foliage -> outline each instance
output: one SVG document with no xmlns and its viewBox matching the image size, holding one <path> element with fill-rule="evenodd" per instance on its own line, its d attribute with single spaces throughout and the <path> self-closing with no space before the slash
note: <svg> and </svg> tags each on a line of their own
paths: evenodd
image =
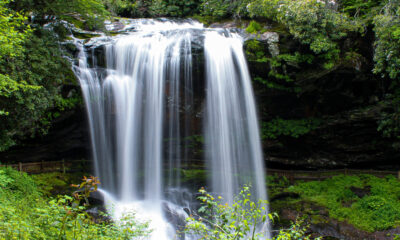
<svg viewBox="0 0 400 240">
<path fill-rule="evenodd" d="M 369 23 L 377 13 L 382 2 L 381 0 L 344 0 L 340 1 L 341 9 L 350 16 L 356 18 L 366 19 Z"/>
<path fill-rule="evenodd" d="M 300 87 L 296 83 L 293 78 L 293 72 L 289 73 L 288 70 L 288 66 L 297 66 L 303 63 L 310 64 L 314 61 L 314 56 L 309 54 L 303 54 L 296 52 L 293 54 L 280 54 L 276 56 L 270 56 L 273 54 L 268 54 L 267 45 L 256 40 L 250 40 L 246 41 L 245 48 L 246 56 L 249 61 L 262 64 L 263 63 L 268 64 L 269 68 L 268 76 L 257 76 L 253 77 L 254 80 L 262 84 L 268 88 L 275 89 L 292 92 L 297 92 L 301 91 Z"/>
<path fill-rule="evenodd" d="M 10 1 L 0 1 L 0 26 L 2 26 L 0 29 L 0 64 L 5 63 L 11 59 L 21 56 L 24 52 L 23 44 L 25 40 L 32 30 L 28 27 L 23 24 L 28 19 L 21 14 L 17 13 L 6 8 L 6 4 Z M 10 97 L 14 93 L 19 90 L 24 91 L 35 89 L 34 87 L 24 82 L 20 83 L 12 79 L 4 73 L 0 73 L 0 97 Z M 0 107 L 0 115 L 9 115 L 9 112 L 5 109 Z"/>
<path fill-rule="evenodd" d="M 262 26 L 257 22 L 253 20 L 254 21 L 251 21 L 246 29 L 246 30 L 248 33 L 252 33 L 254 34 L 262 30 Z"/>
<path fill-rule="evenodd" d="M 360 27 L 350 20 L 347 16 L 340 13 L 331 8 L 323 1 L 312 0 L 312 1 L 305 0 L 293 1 L 285 0 L 281 1 L 273 0 L 263 0 L 250 3 L 249 10 L 251 16 L 259 16 L 274 19 L 280 23 L 285 25 L 291 35 L 302 43 L 308 45 L 313 52 L 322 56 L 325 60 L 324 67 L 328 69 L 333 67 L 335 63 L 339 60 L 340 52 L 338 41 L 346 37 L 348 32 L 357 31 Z"/>
<path fill-rule="evenodd" d="M 290 120 L 285 120 L 280 118 L 276 118 L 271 121 L 262 123 L 262 139 L 275 139 L 281 136 L 288 136 L 296 138 L 308 133 L 311 131 L 316 129 L 323 122 L 319 119 L 313 118 L 306 119 Z"/>
<path fill-rule="evenodd" d="M 36 133 L 45 134 L 50 126 L 50 122 L 55 115 L 50 111 L 57 109 L 63 111 L 74 107 L 79 101 L 78 95 L 70 95 L 65 98 L 62 94 L 62 84 L 69 84 L 75 82 L 75 78 L 71 70 L 70 63 L 63 57 L 64 53 L 57 41 L 55 37 L 50 31 L 42 29 L 37 29 L 34 33 L 27 35 L 25 41 L 21 47 L 24 49 L 24 54 L 7 59 L 7 61 L 0 61 L 0 100 L 0 108 L 8 114 L 0 116 L 0 140 L 1 138 L 0 150 L 4 150 L 15 144 L 17 140 L 29 136 L 34 136 Z"/>
<path fill-rule="evenodd" d="M 398 81 L 400 75 L 400 71 L 399 67 L 400 63 L 400 1 L 389 1 L 389 3 L 385 6 L 385 10 L 383 14 L 377 15 L 374 19 L 374 30 L 376 35 L 375 48 L 374 59 L 376 63 L 375 65 L 374 72 L 382 74 L 383 76 L 387 76 L 394 80 Z"/>
<path fill-rule="evenodd" d="M 266 53 L 267 49 L 265 45 L 259 41 L 253 39 L 245 42 L 245 46 L 246 56 L 249 61 L 264 62 L 266 61 Z M 256 28 L 255 26 L 254 29 Z"/>
<path fill-rule="evenodd" d="M 143 0 L 102 0 L 108 10 L 117 15 L 125 17 L 180 17 L 191 16 L 198 13 L 199 9 L 200 1 L 198 0 L 178 1 L 180 0 L 153 0 L 149 1 Z"/>
<path fill-rule="evenodd" d="M 283 176 L 281 177 L 275 174 L 276 175 L 267 175 L 266 178 L 266 184 L 268 187 L 268 196 L 271 198 L 275 196 L 277 194 L 283 193 L 285 189 L 290 186 L 290 184 L 289 180 L 285 177 Z"/>
<path fill-rule="evenodd" d="M 37 185 L 40 192 L 43 196 L 51 196 L 53 192 L 54 191 L 59 188 L 63 189 L 67 189 L 68 187 L 67 179 L 65 175 L 65 174 L 58 172 L 51 172 L 53 173 L 48 173 L 36 174 L 31 176 L 35 183 Z"/>
<path fill-rule="evenodd" d="M 384 178 L 380 178 L 369 175 L 349 176 L 339 175 L 323 181 L 317 181 L 300 183 L 289 188 L 289 190 L 300 194 L 302 198 L 316 203 L 327 208 L 329 212 L 329 216 L 340 221 L 346 221 L 358 228 L 371 232 L 392 228 L 400 225 L 400 181 L 393 176 L 389 175 Z M 366 194 L 363 196 L 358 196 L 352 191 L 351 187 L 355 187 L 363 190 Z"/>
<path fill-rule="evenodd" d="M 16 12 L 8 8 L 8 4 L 17 4 L 16 2 L 2 1 L 0 4 L 0 25 L 2 26 L 0 32 L 0 101 L 0 151 L 5 150 L 16 143 L 17 140 L 26 136 L 33 135 L 38 132 L 45 134 L 50 125 L 49 119 L 53 116 L 49 111 L 56 108 L 63 110 L 73 107 L 78 101 L 76 96 L 70 96 L 70 98 L 64 98 L 61 94 L 61 84 L 76 81 L 70 68 L 70 63 L 63 57 L 64 53 L 58 42 L 54 34 L 39 27 L 33 28 L 26 24 L 27 18 L 22 13 Z"/>
<path fill-rule="evenodd" d="M 24 50 L 22 46 L 26 38 L 30 31 L 29 27 L 24 25 L 24 23 L 27 19 L 27 17 L 17 12 L 9 10 L 6 6 L 10 1 L 2 0 L 0 3 L 0 37 L 0 61 L 4 61 L 10 58 L 16 57 L 21 55 Z"/>
<path fill-rule="evenodd" d="M 230 17 L 239 18 L 248 16 L 247 7 L 247 5 L 252 1 L 250 0 L 243 0 L 237 1 L 221 0 L 223 1 L 217 0 L 202 0 L 202 12 L 201 10 L 202 15 L 218 17 L 219 18 L 225 18 Z"/>
<path fill-rule="evenodd" d="M 316 240 L 320 240 L 323 239 L 318 237 L 316 238 L 311 238 L 311 236 L 307 234 L 308 228 L 309 226 L 304 224 L 304 219 L 298 219 L 295 223 L 291 225 L 291 227 L 287 230 L 280 230 L 278 234 L 274 240 L 308 240 L 312 239 Z"/>
<path fill-rule="evenodd" d="M 381 132 L 384 137 L 391 138 L 395 138 L 400 139 L 400 89 L 396 89 L 396 90 L 395 94 L 390 94 L 386 95 L 385 100 L 385 104 L 388 110 L 387 111 L 383 111 L 381 114 L 380 120 L 378 122 L 378 126 L 377 130 Z"/>
<path fill-rule="evenodd" d="M 82 20 L 86 22 L 86 26 L 90 29 L 96 28 L 101 26 L 104 19 L 108 14 L 100 0 L 71 0 L 67 1 L 61 0 L 46 1 L 38 0 L 19 0 L 17 1 L 13 1 L 10 3 L 10 7 L 18 12 L 27 12 L 31 13 L 34 17 L 33 21 L 38 21 L 39 23 L 43 23 L 55 20 L 64 20 L 72 22 L 76 21 L 76 19 Z"/>
<path fill-rule="evenodd" d="M 377 74 L 380 74 L 382 78 L 389 78 L 391 94 L 387 94 L 385 97 L 385 101 L 389 104 L 389 111 L 384 111 L 379 122 L 378 130 L 382 132 L 383 136 L 398 138 L 400 137 L 400 121 L 399 123 L 400 111 L 399 107 L 400 99 L 400 18 L 400 1 L 388 1 L 384 7 L 383 12 L 375 17 L 373 22 L 376 39 L 374 44 L 375 48 L 374 55 L 375 66 L 373 71 Z"/>
<path fill-rule="evenodd" d="M 112 14 L 118 16 L 126 17 L 133 16 L 139 16 L 138 10 L 139 11 L 140 6 L 136 1 L 124 0 L 104 0 L 102 1 L 107 11 L 108 10 Z M 144 13 L 146 9 L 144 9 L 143 13 Z"/>
<path fill-rule="evenodd" d="M 205 217 L 196 216 L 199 218 L 190 217 L 188 220 L 185 231 L 188 234 L 193 234 L 201 236 L 201 239 L 242 239 L 250 237 L 253 239 L 259 239 L 263 236 L 263 232 L 257 232 L 256 229 L 261 226 L 265 225 L 268 221 L 267 217 L 272 218 L 272 215 L 268 214 L 266 208 L 267 201 L 261 200 L 254 202 L 251 199 L 250 187 L 245 186 L 239 194 L 231 206 L 222 202 L 222 197 L 218 197 L 218 201 L 203 189 L 198 190 L 203 195 L 198 198 L 203 202 L 203 206 L 199 210 L 199 212 L 205 214 Z"/>
<path fill-rule="evenodd" d="M 199 8 L 199 4 L 200 4 L 198 0 L 189 0 L 185 1 L 175 0 L 154 0 L 151 7 L 152 15 L 155 16 L 160 16 L 181 17 L 190 16 L 194 14 L 198 13 Z"/>
<path fill-rule="evenodd" d="M 88 198 L 89 198 L 91 193 L 94 192 L 98 191 L 98 186 L 100 183 L 97 177 L 92 176 L 88 177 L 84 176 L 80 185 L 79 185 L 72 184 L 72 186 L 79 189 L 73 193 L 73 195 L 77 201 L 78 205 L 82 199 L 83 200 L 85 201 L 84 206 L 90 206 L 89 202 Z"/>
<path fill-rule="evenodd" d="M 287 68 L 288 65 L 293 65 L 295 66 L 301 63 L 305 62 L 309 64 L 313 63 L 314 57 L 311 55 L 305 54 L 301 54 L 298 52 L 293 53 L 295 54 L 279 54 L 279 55 L 268 58 L 259 59 L 258 61 L 264 61 L 269 64 L 270 68 L 270 70 L 268 74 L 268 77 L 283 81 L 289 83 L 294 81 L 289 75 Z M 293 90 L 296 92 L 300 90 L 295 88 Z"/>
<path fill-rule="evenodd" d="M 133 216 L 129 216 L 118 225 L 110 222 L 100 222 L 96 223 L 91 216 L 86 213 L 86 208 L 72 203 L 75 200 L 69 196 L 62 196 L 57 199 L 48 199 L 41 195 L 40 191 L 32 178 L 25 173 L 21 173 L 9 168 L 0 168 L 0 200 L 2 204 L 0 206 L 0 238 L 3 239 L 105 239 L 129 239 L 144 236 L 148 233 L 147 224 L 138 223 L 134 220 Z"/>
<path fill-rule="evenodd" d="M 240 192 L 231 205 L 225 204 L 220 196 L 217 200 L 203 189 L 198 190 L 203 195 L 199 197 L 203 204 L 199 211 L 203 216 L 200 216 L 195 213 L 188 218 L 186 227 L 184 232 L 189 235 L 193 234 L 200 239 L 263 239 L 266 237 L 260 229 L 266 228 L 269 220 L 271 220 L 278 215 L 274 214 L 268 214 L 266 207 L 268 203 L 264 200 L 253 201 L 250 191 L 250 187 L 245 186 Z M 311 238 L 306 234 L 307 226 L 304 225 L 302 220 L 298 220 L 287 230 L 280 230 L 278 235 L 273 238 L 277 240 L 286 240 L 303 239 L 308 240 Z"/>
</svg>

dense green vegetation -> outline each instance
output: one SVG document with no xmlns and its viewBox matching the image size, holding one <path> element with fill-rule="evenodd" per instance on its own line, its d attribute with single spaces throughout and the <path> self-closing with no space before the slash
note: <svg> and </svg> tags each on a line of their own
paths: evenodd
<svg viewBox="0 0 400 240">
<path fill-rule="evenodd" d="M 113 223 L 107 220 L 95 219 L 85 211 L 87 207 L 79 204 L 80 197 L 77 198 L 66 195 L 50 198 L 43 194 L 43 191 L 47 192 L 51 186 L 62 184 L 62 182 L 54 183 L 44 183 L 43 181 L 47 177 L 36 177 L 36 181 L 25 173 L 18 172 L 10 168 L 0 168 L 0 238 L 3 239 L 122 239 L 129 239 L 133 237 L 144 236 L 148 233 L 147 224 L 135 220 L 134 216 L 127 215 L 125 220 L 118 224 Z M 38 186 L 38 179 L 41 179 L 40 186 L 48 186 L 43 189 Z"/>
<path fill-rule="evenodd" d="M 90 192 L 96 189 L 97 183 L 95 178 L 84 178 L 80 188 L 85 189 L 82 193 L 76 194 L 72 197 L 68 195 L 60 195 L 55 198 L 51 197 L 55 189 L 61 186 L 64 190 L 69 189 L 67 183 L 76 177 L 58 173 L 49 173 L 31 176 L 3 166 L 0 170 L 0 227 L 0 238 L 5 239 L 119 239 L 141 239 L 151 232 L 148 228 L 148 224 L 136 220 L 134 215 L 126 215 L 123 220 L 117 223 L 108 220 L 107 215 L 96 218 L 85 211 L 89 206 L 85 200 Z M 221 203 L 221 197 L 216 200 L 202 189 L 202 196 L 198 198 L 205 204 L 199 210 L 200 216 L 196 214 L 187 220 L 188 224 L 185 230 L 186 235 L 196 233 L 201 235 L 206 239 L 248 239 L 249 235 L 253 235 L 256 240 L 261 234 L 254 231 L 254 226 L 267 221 L 268 218 L 275 218 L 276 214 L 266 214 L 266 201 L 253 202 L 249 187 L 245 187 L 238 196 L 234 204 L 230 206 Z M 307 227 L 301 219 L 287 230 L 281 230 L 274 239 L 309 239 L 306 233 Z"/>
<path fill-rule="evenodd" d="M 65 30 L 60 21 L 65 20 L 84 23 L 82 25 L 92 29 L 97 23 L 102 22 L 106 13 L 102 4 L 94 0 L 56 1 L 17 1 L 1 0 L 0 5 L 0 107 L 0 152 L 16 144 L 18 140 L 39 134 L 45 134 L 50 126 L 52 120 L 59 115 L 59 112 L 74 107 L 79 101 L 79 97 L 76 93 L 63 91 L 63 87 L 70 84 L 75 84 L 75 78 L 71 70 L 71 65 L 65 57 L 67 53 L 60 43 L 63 39 Z M 54 22 L 54 28 L 45 28 L 44 24 L 50 21 Z"/>
<path fill-rule="evenodd" d="M 272 191 L 270 194 L 273 196 L 286 191 L 300 194 L 300 199 L 288 200 L 291 206 L 297 208 L 296 206 L 309 202 L 326 208 L 330 217 L 341 221 L 345 221 L 353 225 L 357 228 L 370 232 L 385 230 L 400 226 L 400 203 L 399 199 L 400 193 L 400 181 L 391 175 L 381 178 L 366 174 L 364 175 L 350 176 L 342 175 L 334 176 L 323 181 L 299 182 L 291 186 L 288 181 L 283 179 L 270 177 L 268 183 Z M 307 213 L 315 216 L 311 220 L 318 224 L 318 209 L 316 213 L 309 212 Z M 288 202 L 279 204 L 287 206 Z"/>
<path fill-rule="evenodd" d="M 184 231 L 187 234 L 193 234 L 199 237 L 199 239 L 227 240 L 236 239 L 266 239 L 265 232 L 256 230 L 266 226 L 267 222 L 272 221 L 278 216 L 275 214 L 268 214 L 267 207 L 268 202 L 264 200 L 254 201 L 252 198 L 249 186 L 244 186 L 232 204 L 223 203 L 222 197 L 215 197 L 206 192 L 203 188 L 198 191 L 202 194 L 199 198 L 204 205 L 198 210 L 200 214 L 194 213 L 187 220 L 187 224 Z M 311 238 L 307 233 L 307 226 L 305 226 L 303 221 L 299 219 L 288 229 L 279 231 L 277 235 L 272 238 L 275 240 L 290 240 L 301 239 L 308 240 Z M 321 238 L 313 238 L 317 240 Z"/>
</svg>

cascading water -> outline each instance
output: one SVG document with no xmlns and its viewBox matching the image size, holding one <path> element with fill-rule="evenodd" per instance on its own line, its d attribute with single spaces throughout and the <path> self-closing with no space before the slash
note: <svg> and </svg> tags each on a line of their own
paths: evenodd
<svg viewBox="0 0 400 240">
<path fill-rule="evenodd" d="M 251 184 L 258 199 L 266 199 L 266 189 L 264 181 L 263 162 L 254 97 L 252 92 L 251 81 L 243 51 L 242 40 L 236 35 L 224 36 L 217 32 L 207 32 L 204 43 L 207 80 L 207 111 L 205 134 L 207 143 L 209 166 L 212 173 L 211 185 L 214 191 L 223 195 L 226 200 L 230 203 L 243 185 Z"/>
<path fill-rule="evenodd" d="M 205 135 L 205 164 L 211 173 L 210 186 L 212 191 L 223 196 L 227 202 L 231 202 L 243 184 L 252 184 L 256 198 L 267 199 L 264 182 L 263 163 L 255 105 L 250 79 L 244 55 L 241 37 L 226 30 L 205 29 L 201 24 L 194 22 L 179 23 L 167 20 L 132 20 L 126 28 L 132 30 L 111 38 L 100 38 L 105 52 L 105 64 L 98 66 L 99 58 L 90 42 L 85 44 L 79 40 L 75 40 L 79 50 L 79 63 L 73 68 L 79 79 L 87 108 L 96 174 L 102 182 L 101 187 L 106 198 L 113 202 L 114 216 L 118 217 L 123 211 L 134 208 L 138 215 L 148 217 L 153 223 L 153 239 L 174 239 L 174 230 L 166 221 L 162 214 L 166 204 L 179 215 L 185 215 L 182 209 L 182 202 L 174 197 L 165 197 L 167 189 L 181 189 L 180 166 L 188 161 L 191 150 L 187 139 L 195 133 L 194 86 L 203 86 L 195 81 L 205 81 L 206 89 L 200 90 L 204 109 L 204 128 L 199 133 Z M 199 45 L 199 41 L 204 44 L 205 80 L 194 75 L 195 60 L 192 55 L 193 44 Z"/>
</svg>

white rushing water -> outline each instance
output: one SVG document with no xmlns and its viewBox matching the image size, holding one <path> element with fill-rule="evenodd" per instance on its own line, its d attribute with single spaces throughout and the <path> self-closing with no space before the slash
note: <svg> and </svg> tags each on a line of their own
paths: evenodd
<svg viewBox="0 0 400 240">
<path fill-rule="evenodd" d="M 243 51 L 242 40 L 236 35 L 224 36 L 217 32 L 207 32 L 204 45 L 205 53 L 207 88 L 207 112 L 205 133 L 208 152 L 209 167 L 212 173 L 211 183 L 214 191 L 223 195 L 230 204 L 241 187 L 246 184 L 251 184 L 258 199 L 266 199 L 266 192 L 263 161 L 256 110 L 251 81 Z"/>
<path fill-rule="evenodd" d="M 79 50 L 79 63 L 73 68 L 80 82 L 87 109 L 96 177 L 100 178 L 102 191 L 108 203 L 113 206 L 114 217 L 118 219 L 124 211 L 133 210 L 152 221 L 151 226 L 154 230 L 152 239 L 174 239 L 174 227 L 165 220 L 165 208 L 172 209 L 178 215 L 184 217 L 181 203 L 173 197 L 167 197 L 165 193 L 169 189 L 182 189 L 180 171 L 181 165 L 187 162 L 192 151 L 186 139 L 195 133 L 194 84 L 206 87 L 200 90 L 204 109 L 203 128 L 199 133 L 205 135 L 205 166 L 212 173 L 208 183 L 212 192 L 222 195 L 227 202 L 232 202 L 233 198 L 244 184 L 251 184 L 255 198 L 267 199 L 266 192 L 263 161 L 255 103 L 249 74 L 243 51 L 243 41 L 240 36 L 223 29 L 215 30 L 203 28 L 200 23 L 188 21 L 181 23 L 165 20 L 132 20 L 125 28 L 135 30 L 107 39 L 101 40 L 105 63 L 101 65 L 97 64 L 101 60 L 92 42 L 84 45 L 82 40 L 75 40 Z M 199 42 L 204 46 L 204 64 L 199 72 L 205 71 L 205 80 L 196 75 L 196 81 L 204 81 L 204 85 L 194 82 L 194 71 L 193 46 Z"/>
</svg>

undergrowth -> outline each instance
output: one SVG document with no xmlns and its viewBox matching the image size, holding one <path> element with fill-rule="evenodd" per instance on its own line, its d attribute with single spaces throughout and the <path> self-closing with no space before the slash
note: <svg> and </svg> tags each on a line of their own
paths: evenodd
<svg viewBox="0 0 400 240">
<path fill-rule="evenodd" d="M 38 184 L 28 175 L 9 168 L 0 168 L 0 239 L 65 239 L 69 240 L 86 239 L 131 239 L 134 237 L 141 237 L 148 234 L 147 224 L 143 223 L 137 222 L 133 216 L 127 216 L 124 220 L 117 224 L 109 220 L 103 220 L 95 219 L 86 212 L 87 207 L 79 204 L 80 199 L 78 193 L 73 197 L 66 195 L 55 198 L 50 198 L 45 195 L 49 192 L 48 184 L 42 183 L 46 177 L 42 177 Z M 40 189 L 40 185 L 48 186 L 44 189 Z M 60 182 L 53 184 L 64 184 L 60 179 Z"/>
<path fill-rule="evenodd" d="M 346 221 L 358 228 L 370 232 L 384 230 L 400 226 L 400 181 L 391 175 L 381 178 L 365 174 L 355 176 L 351 176 L 339 175 L 323 181 L 302 182 L 288 188 L 288 190 L 300 194 L 302 200 L 310 201 L 322 206 L 326 207 L 329 212 L 329 216 L 340 221 Z"/>
</svg>

